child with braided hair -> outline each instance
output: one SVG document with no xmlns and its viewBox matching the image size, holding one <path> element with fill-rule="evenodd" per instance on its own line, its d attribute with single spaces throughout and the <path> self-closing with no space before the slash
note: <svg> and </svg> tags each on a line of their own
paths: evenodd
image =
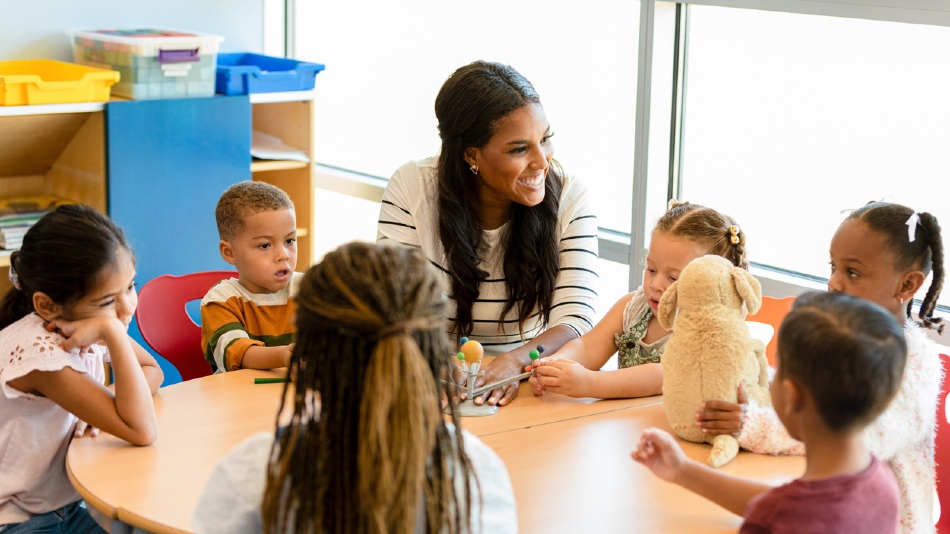
<svg viewBox="0 0 950 534">
<path fill-rule="evenodd" d="M 283 404 L 292 402 L 290 419 L 279 418 L 275 432 L 256 434 L 237 446 L 216 467 L 192 520 L 196 533 L 283 532 L 431 533 L 515 532 L 518 524 L 512 487 L 505 466 L 492 450 L 461 427 L 451 405 L 446 406 L 451 424 L 442 415 L 442 398 L 451 398 L 450 386 L 440 380 L 453 365 L 445 318 L 446 298 L 439 274 L 420 250 L 396 245 L 352 242 L 335 250 L 305 274 L 296 298 L 297 341 L 291 356 Z"/>
<path fill-rule="evenodd" d="M 657 222 L 652 234 L 641 287 L 621 298 L 591 331 L 565 345 L 550 357 L 542 358 L 533 364 L 536 374 L 529 379 L 534 395 L 543 395 L 546 390 L 574 397 L 617 398 L 650 396 L 661 393 L 663 375 L 660 359 L 671 333 L 661 327 L 656 315 L 660 298 L 690 261 L 707 254 L 721 255 L 740 268 L 748 268 L 745 234 L 731 217 L 701 205 L 671 200 L 665 213 Z M 616 351 L 618 355 L 618 370 L 607 372 L 598 371 Z"/>
<path fill-rule="evenodd" d="M 864 430 L 863 439 L 869 450 L 890 465 L 898 480 L 902 503 L 900 530 L 904 533 L 933 532 L 935 498 L 934 447 L 936 412 L 943 374 L 938 348 L 923 329 L 943 330 L 941 320 L 932 316 L 944 282 L 943 247 L 940 225 L 931 213 L 919 213 L 906 206 L 887 202 L 872 202 L 850 214 L 837 229 L 830 246 L 831 268 L 828 290 L 859 296 L 882 306 L 893 314 L 903 326 L 908 348 L 906 366 L 898 393 L 885 411 Z M 804 445 L 790 437 L 771 407 L 712 401 L 696 415 L 699 423 L 711 436 L 741 428 L 737 438 L 742 448 L 761 453 L 803 455 Z M 912 299 L 932 272 L 932 279 L 915 320 L 911 314 Z"/>
</svg>

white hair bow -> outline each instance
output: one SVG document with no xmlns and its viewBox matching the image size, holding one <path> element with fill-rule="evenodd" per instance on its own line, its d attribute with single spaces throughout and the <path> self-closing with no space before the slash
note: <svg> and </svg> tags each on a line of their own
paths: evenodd
<svg viewBox="0 0 950 534">
<path fill-rule="evenodd" d="M 915 211 L 911 215 L 906 222 L 906 224 L 908 227 L 908 237 L 910 243 L 915 241 L 916 228 L 919 223 L 919 213 Z"/>
</svg>

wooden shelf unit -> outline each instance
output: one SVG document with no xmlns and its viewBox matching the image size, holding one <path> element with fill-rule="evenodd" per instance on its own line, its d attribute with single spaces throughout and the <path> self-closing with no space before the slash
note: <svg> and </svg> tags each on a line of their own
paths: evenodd
<svg viewBox="0 0 950 534">
<path fill-rule="evenodd" d="M 252 179 L 270 183 L 284 190 L 294 203 L 298 229 L 298 256 L 297 271 L 305 272 L 314 261 L 313 228 L 314 208 L 313 147 L 313 91 L 302 92 L 262 93 L 250 95 L 253 129 L 279 138 L 286 144 L 302 151 L 309 157 L 310 163 L 293 160 L 255 161 L 251 163 Z"/>
<path fill-rule="evenodd" d="M 306 270 L 313 262 L 313 229 L 314 183 L 312 163 L 290 160 L 252 160 L 246 148 L 231 144 L 238 152 L 209 154 L 203 146 L 193 145 L 196 155 L 186 158 L 178 153 L 183 149 L 168 140 L 193 125 L 203 125 L 209 109 L 218 109 L 225 98 L 240 108 L 242 99 L 250 109 L 251 124 L 243 123 L 233 113 L 220 119 L 243 135 L 247 126 L 277 137 L 285 143 L 303 151 L 313 161 L 313 91 L 256 94 L 242 97 L 213 97 L 205 104 L 193 99 L 162 101 L 142 101 L 118 100 L 108 103 L 88 103 L 24 106 L 0 106 L 0 198 L 39 195 L 54 195 L 91 206 L 114 217 L 116 208 L 120 213 L 117 222 L 132 227 L 126 230 L 134 237 L 143 235 L 129 219 L 128 211 L 143 208 L 151 215 L 156 203 L 168 203 L 147 189 L 152 186 L 184 192 L 212 168 L 215 172 L 234 167 L 235 158 L 244 158 L 243 173 L 230 175 L 232 182 L 250 178 L 274 184 L 287 192 L 295 205 L 298 229 L 298 271 Z M 176 203 L 162 205 L 168 212 L 152 222 L 157 225 L 167 217 L 179 224 L 183 217 L 193 217 L 191 224 L 206 226 L 213 233 L 213 203 L 196 212 Z M 185 270 L 178 263 L 195 265 L 193 270 L 220 267 L 196 256 L 193 261 L 155 264 L 157 271 Z M 164 242 L 147 235 L 138 245 L 143 256 L 153 253 L 146 245 L 165 246 Z M 207 139 L 216 144 L 233 143 L 233 137 L 212 129 Z M 171 120 L 179 120 L 179 129 L 161 135 L 153 129 Z M 205 160 L 182 176 L 177 161 L 197 161 Z M 9 266 L 10 251 L 0 250 L 0 269 Z M 6 276 L 0 276 L 0 294 L 10 285 Z M 113 119 L 107 125 L 106 116 L 112 105 L 116 106 Z M 149 159 L 149 166 L 127 158 Z M 151 276 L 151 269 L 146 268 L 142 274 Z M 216 249 L 213 243 L 209 250 L 216 256 Z M 233 112 L 235 107 L 224 106 Z"/>
<path fill-rule="evenodd" d="M 104 125 L 104 104 L 99 103 L 0 107 L 0 198 L 45 195 L 55 195 L 80 203 L 85 203 L 104 213 L 107 209 L 106 192 L 106 167 Z M 10 251 L 0 251 L 0 268 L 9 266 Z M 0 290 L 4 291 L 10 285 L 5 275 L 0 280 Z"/>
</svg>

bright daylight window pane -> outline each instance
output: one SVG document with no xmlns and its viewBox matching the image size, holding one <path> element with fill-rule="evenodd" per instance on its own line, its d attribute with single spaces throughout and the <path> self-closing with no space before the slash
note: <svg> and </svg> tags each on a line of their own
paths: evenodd
<svg viewBox="0 0 950 534">
<path fill-rule="evenodd" d="M 733 214 L 749 234 L 750 260 L 821 277 L 828 277 L 828 245 L 845 209 L 854 209 L 872 200 L 888 200 L 933 213 L 950 230 L 950 98 L 950 28 L 711 7 L 692 6 L 690 17 L 683 170 L 683 197 Z"/>
<path fill-rule="evenodd" d="M 440 147 L 433 108 L 436 94 L 446 77 L 459 67 L 479 58 L 511 64 L 536 86 L 555 135 L 555 155 L 567 172 L 580 178 L 589 186 L 603 226 L 629 232 L 632 185 L 639 3 L 626 0 L 595 0 L 588 2 L 565 0 L 488 1 L 477 3 L 418 0 L 409 10 L 403 2 L 363 1 L 338 2 L 297 2 L 296 57 L 326 64 L 326 70 L 318 76 L 315 118 L 315 153 L 317 162 L 388 178 L 402 163 L 434 154 Z"/>
</svg>

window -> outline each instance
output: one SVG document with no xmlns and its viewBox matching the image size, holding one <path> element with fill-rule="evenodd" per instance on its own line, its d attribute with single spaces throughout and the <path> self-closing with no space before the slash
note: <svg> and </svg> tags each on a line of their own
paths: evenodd
<svg viewBox="0 0 950 534">
<path fill-rule="evenodd" d="M 508 63 L 530 80 L 538 91 L 555 135 L 555 156 L 567 172 L 584 180 L 601 211 L 600 226 L 629 232 L 636 86 L 638 3 L 621 0 L 603 0 L 591 2 L 533 0 L 517 3 L 495 0 L 479 3 L 477 10 L 467 3 L 422 0 L 409 9 L 402 3 L 378 1 L 296 3 L 296 57 L 328 65 L 318 81 L 319 96 L 315 103 L 315 152 L 320 163 L 386 178 L 405 162 L 430 156 L 440 147 L 433 107 L 437 92 L 448 75 L 461 66 L 478 59 Z"/>
<path fill-rule="evenodd" d="M 935 214 L 948 227 L 950 206 L 950 99 L 950 28 L 909 24 L 691 5 L 682 156 L 682 196 L 733 215 L 747 231 L 752 261 L 819 277 L 828 277 L 828 246 L 844 210 L 857 208 L 872 200 L 889 200 Z"/>
<path fill-rule="evenodd" d="M 513 65 L 536 85 L 555 133 L 556 156 L 567 170 L 584 180 L 600 213 L 602 255 L 632 266 L 616 270 L 629 274 L 629 286 L 621 281 L 601 281 L 606 304 L 640 283 L 638 240 L 664 210 L 667 195 L 704 203 L 736 217 L 749 234 L 750 255 L 754 263 L 775 267 L 790 274 L 760 276 L 768 294 L 781 297 L 824 285 L 820 279 L 828 276 L 827 245 L 845 210 L 884 198 L 936 214 L 950 228 L 950 6 L 928 0 L 696 0 L 688 5 L 653 1 L 595 0 L 587 3 L 565 0 L 519 4 L 491 0 L 478 6 L 423 0 L 410 9 L 380 0 L 358 2 L 288 2 L 296 57 L 328 64 L 318 83 L 316 153 L 319 164 L 362 174 L 359 193 L 347 193 L 330 201 L 335 211 L 361 218 L 376 210 L 357 201 L 353 209 L 340 208 L 347 194 L 370 200 L 396 168 L 409 160 L 433 155 L 439 145 L 432 103 L 443 80 L 457 67 L 476 59 L 498 60 Z M 333 219 L 346 235 L 372 240 L 372 226 Z M 638 64 L 638 46 L 650 46 L 651 62 Z M 636 105 L 639 98 L 648 105 L 649 115 L 637 118 Z M 646 148 L 643 167 L 635 168 L 634 153 Z M 646 27 L 644 43 L 639 43 L 639 32 Z"/>
<path fill-rule="evenodd" d="M 387 179 L 402 163 L 437 153 L 439 142 L 433 102 L 442 83 L 456 68 L 478 59 L 509 63 L 535 85 L 554 133 L 555 156 L 567 172 L 583 180 L 600 210 L 599 225 L 626 233 L 630 232 L 637 69 L 637 34 L 640 4 L 623 0 L 585 2 L 533 0 L 516 4 L 495 0 L 481 3 L 475 10 L 469 4 L 424 0 L 408 11 L 403 4 L 380 1 L 353 2 L 296 2 L 295 57 L 327 64 L 318 81 L 318 97 L 315 101 L 315 155 L 320 164 Z M 319 255 L 350 239 L 374 240 L 378 204 L 321 189 L 316 197 L 316 245 Z M 601 260 L 598 314 L 603 314 L 627 289 L 630 268 L 626 265 Z"/>
</svg>

